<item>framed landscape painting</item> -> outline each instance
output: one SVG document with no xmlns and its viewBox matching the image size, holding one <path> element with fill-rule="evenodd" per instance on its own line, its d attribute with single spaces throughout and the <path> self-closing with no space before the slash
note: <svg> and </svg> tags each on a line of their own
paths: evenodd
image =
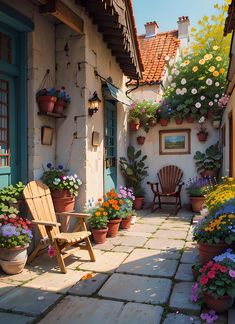
<svg viewBox="0 0 235 324">
<path fill-rule="evenodd" d="M 159 133 L 159 145 L 160 155 L 171 155 L 186 154 L 190 154 L 191 152 L 191 130 L 189 129 L 180 129 L 178 130 L 160 130 Z"/>
</svg>

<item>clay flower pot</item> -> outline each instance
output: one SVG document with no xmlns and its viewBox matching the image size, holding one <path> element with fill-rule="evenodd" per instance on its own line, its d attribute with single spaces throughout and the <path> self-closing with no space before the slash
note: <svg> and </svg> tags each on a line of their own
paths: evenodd
<svg viewBox="0 0 235 324">
<path fill-rule="evenodd" d="M 217 174 L 218 170 L 216 169 L 212 170 L 206 170 L 200 173 L 201 176 L 204 177 L 213 177 L 213 178 L 217 176 Z"/>
<path fill-rule="evenodd" d="M 224 242 L 220 242 L 222 243 L 212 244 L 202 243 L 198 243 L 199 257 L 199 261 L 201 265 L 203 265 L 210 261 L 210 260 L 226 251 L 230 246 Z"/>
<path fill-rule="evenodd" d="M 183 123 L 183 119 L 179 118 L 175 118 L 175 122 L 177 125 L 181 125 Z"/>
<path fill-rule="evenodd" d="M 95 229 L 93 228 L 91 229 L 94 240 L 96 244 L 101 244 L 105 243 L 108 230 L 108 228 L 99 229 Z"/>
<path fill-rule="evenodd" d="M 133 202 L 133 207 L 135 210 L 139 210 L 143 208 L 144 201 L 144 197 L 135 197 L 135 200 Z"/>
<path fill-rule="evenodd" d="M 197 133 L 198 140 L 202 142 L 205 142 L 206 141 L 208 136 L 208 132 L 201 132 Z"/>
<path fill-rule="evenodd" d="M 53 111 L 57 98 L 53 96 L 39 96 L 38 95 L 37 100 L 39 107 L 40 112 L 53 112 Z"/>
<path fill-rule="evenodd" d="M 130 229 L 132 219 L 130 215 L 129 217 L 125 218 L 122 219 L 121 224 L 121 228 L 124 229 Z"/>
<path fill-rule="evenodd" d="M 160 125 L 163 126 L 167 126 L 169 122 L 169 119 L 165 118 L 161 118 L 163 119 L 160 119 Z"/>
<path fill-rule="evenodd" d="M 62 114 L 64 109 L 66 105 L 66 103 L 62 100 L 57 100 L 59 101 L 55 101 L 57 102 L 55 103 L 53 112 L 57 113 Z"/>
<path fill-rule="evenodd" d="M 108 225 L 107 223 L 108 231 L 107 236 L 110 237 L 115 237 L 117 235 L 121 221 L 121 219 L 119 218 L 117 219 L 113 219 L 109 220 Z"/>
<path fill-rule="evenodd" d="M 192 116 L 188 116 L 187 118 L 186 116 L 186 121 L 189 123 L 193 123 L 194 121 L 194 117 Z"/>
<path fill-rule="evenodd" d="M 3 270 L 6 274 L 16 274 L 22 272 L 25 266 L 27 259 L 27 251 L 28 245 L 22 247 L 18 246 L 13 248 L 0 248 L 0 264 Z"/>
<path fill-rule="evenodd" d="M 143 136 L 138 136 L 137 138 L 137 142 L 139 145 L 143 145 L 145 141 L 145 137 Z"/>
<path fill-rule="evenodd" d="M 157 122 L 156 118 L 152 117 L 148 120 L 148 124 L 150 127 L 154 127 L 157 123 Z"/>
<path fill-rule="evenodd" d="M 200 212 L 200 211 L 203 207 L 203 205 L 205 201 L 205 197 L 190 197 L 191 207 L 192 205 L 192 210 L 195 212 Z"/>
<path fill-rule="evenodd" d="M 130 123 L 130 127 L 131 131 L 138 131 L 138 130 L 140 126 L 140 122 L 137 118 L 136 120 L 132 120 Z"/>
<path fill-rule="evenodd" d="M 74 210 L 75 202 L 75 197 L 73 196 L 72 195 L 69 190 L 52 190 L 51 193 L 52 198 L 54 206 L 56 212 L 71 212 Z"/>
<path fill-rule="evenodd" d="M 214 310 L 219 313 L 225 312 L 231 308 L 234 302 L 234 298 L 226 295 L 218 298 L 216 299 L 211 295 L 205 292 L 203 293 L 204 299 L 204 301 L 208 307 L 209 308 Z"/>
</svg>

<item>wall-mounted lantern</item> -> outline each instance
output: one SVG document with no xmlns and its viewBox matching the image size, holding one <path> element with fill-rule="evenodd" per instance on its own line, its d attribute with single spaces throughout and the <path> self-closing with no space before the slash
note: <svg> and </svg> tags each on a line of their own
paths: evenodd
<svg viewBox="0 0 235 324">
<path fill-rule="evenodd" d="M 99 108 L 99 104 L 101 101 L 98 96 L 96 90 L 93 94 L 93 96 L 88 100 L 90 104 L 90 107 L 88 109 L 89 116 L 93 116 L 93 114 L 97 112 Z"/>
</svg>

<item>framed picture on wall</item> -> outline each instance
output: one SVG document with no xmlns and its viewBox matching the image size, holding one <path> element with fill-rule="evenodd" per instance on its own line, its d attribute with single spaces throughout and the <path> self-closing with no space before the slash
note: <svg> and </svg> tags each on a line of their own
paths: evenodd
<svg viewBox="0 0 235 324">
<path fill-rule="evenodd" d="M 41 129 L 41 144 L 44 145 L 52 145 L 53 138 L 53 134 L 54 130 L 52 127 L 44 126 Z"/>
<path fill-rule="evenodd" d="M 173 155 L 186 154 L 190 154 L 191 152 L 191 130 L 189 129 L 178 129 L 176 130 L 160 130 L 159 133 L 159 154 L 162 155 Z"/>
</svg>

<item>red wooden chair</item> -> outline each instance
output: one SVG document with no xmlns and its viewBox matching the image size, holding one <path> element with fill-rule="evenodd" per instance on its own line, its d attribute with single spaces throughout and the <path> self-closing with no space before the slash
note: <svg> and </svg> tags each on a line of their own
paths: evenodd
<svg viewBox="0 0 235 324">
<path fill-rule="evenodd" d="M 154 195 L 152 206 L 152 212 L 154 212 L 157 208 L 161 208 L 162 204 L 176 205 L 175 206 L 175 214 L 177 214 L 178 210 L 182 207 L 181 204 L 181 199 L 180 195 L 182 187 L 184 184 L 181 180 L 183 176 L 183 173 L 181 169 L 176 166 L 172 165 L 170 165 L 162 168 L 157 174 L 157 176 L 159 180 L 159 182 L 153 183 L 151 182 L 147 182 L 151 187 L 151 189 Z M 175 202 L 162 201 L 160 197 L 171 197 L 175 198 Z M 159 184 L 160 182 L 160 187 L 159 189 Z M 157 207 L 154 206 L 157 205 Z"/>
</svg>

